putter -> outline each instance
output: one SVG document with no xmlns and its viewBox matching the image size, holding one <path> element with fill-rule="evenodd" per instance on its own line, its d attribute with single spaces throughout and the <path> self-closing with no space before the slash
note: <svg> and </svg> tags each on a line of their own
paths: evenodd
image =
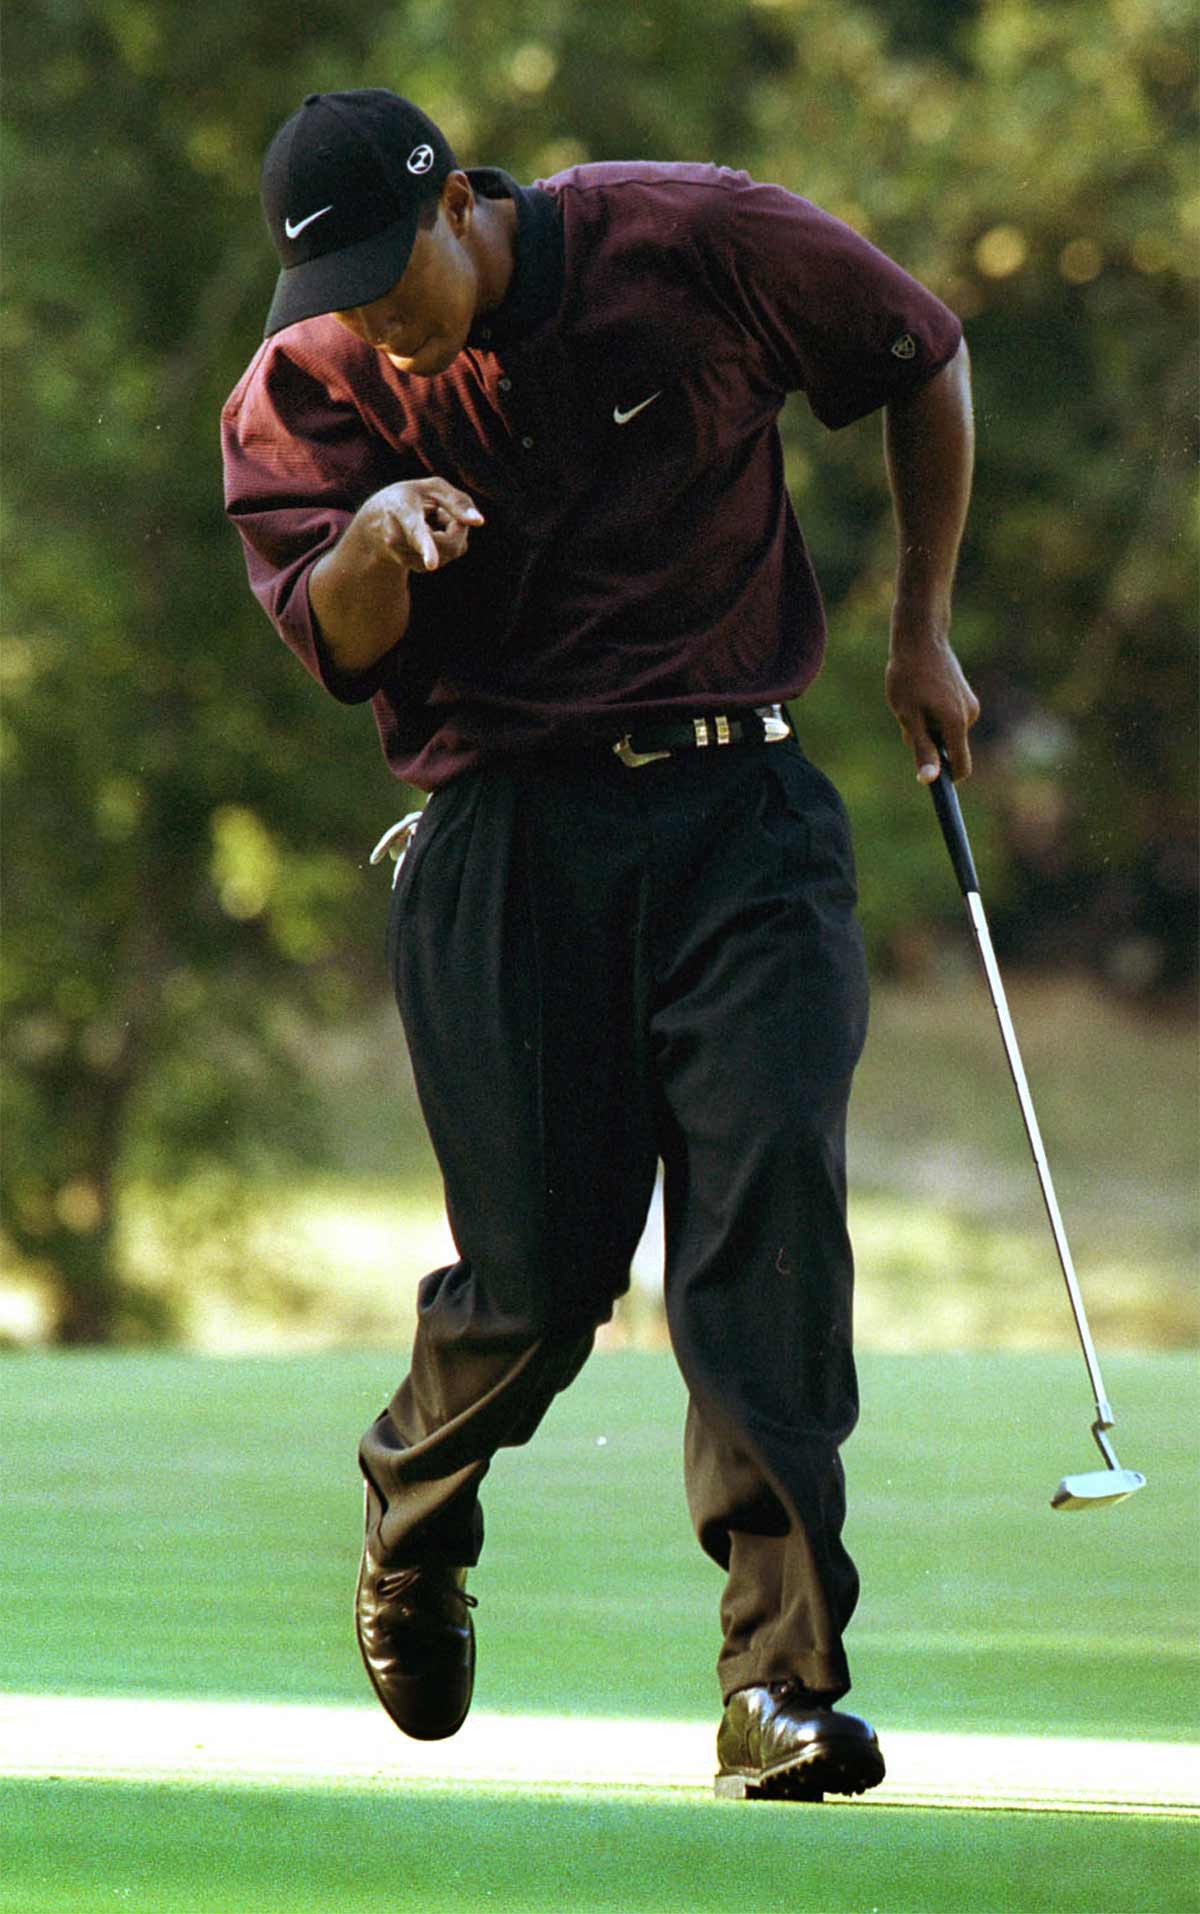
<svg viewBox="0 0 1200 1914">
<path fill-rule="evenodd" d="M 1113 1413 L 1106 1394 L 1015 1033 L 981 901 L 977 876 L 948 760 L 942 750 L 940 774 L 929 787 L 946 846 L 968 910 L 1024 1122 L 1093 1393 L 1096 1415 L 1091 1431 L 1105 1462 L 1104 1470 L 1063 1477 L 1051 1499 L 1051 1507 L 1058 1510 L 1089 1509 L 1118 1503 L 1146 1485 L 1144 1474 L 1121 1468 L 1107 1434 L 1114 1426 Z"/>
</svg>

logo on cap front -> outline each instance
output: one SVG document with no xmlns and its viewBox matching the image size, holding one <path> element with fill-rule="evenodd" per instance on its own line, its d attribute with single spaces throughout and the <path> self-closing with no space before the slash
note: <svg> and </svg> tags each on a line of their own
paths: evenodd
<svg viewBox="0 0 1200 1914">
<path fill-rule="evenodd" d="M 435 155 L 432 146 L 426 143 L 422 143 L 413 150 L 407 161 L 407 170 L 414 175 L 421 175 L 428 172 L 433 167 Z"/>
<path fill-rule="evenodd" d="M 917 345 L 911 333 L 904 333 L 893 342 L 890 348 L 891 353 L 899 359 L 906 361 L 915 358 L 917 351 Z"/>
<path fill-rule="evenodd" d="M 286 236 L 291 240 L 295 239 L 310 225 L 333 209 L 333 202 L 294 222 L 290 217 L 285 217 L 284 223 Z"/>
</svg>

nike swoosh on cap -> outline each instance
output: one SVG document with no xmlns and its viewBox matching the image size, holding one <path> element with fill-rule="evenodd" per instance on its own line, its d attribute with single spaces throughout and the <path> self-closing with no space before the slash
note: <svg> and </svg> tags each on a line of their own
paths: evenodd
<svg viewBox="0 0 1200 1914">
<path fill-rule="evenodd" d="M 613 411 L 613 420 L 619 426 L 625 425 L 663 394 L 661 389 L 626 411 L 622 411 L 619 405 L 615 405 Z"/>
<path fill-rule="evenodd" d="M 289 239 L 295 239 L 307 227 L 333 209 L 333 202 L 297 221 L 293 222 L 290 217 L 285 217 L 285 233 Z"/>
</svg>

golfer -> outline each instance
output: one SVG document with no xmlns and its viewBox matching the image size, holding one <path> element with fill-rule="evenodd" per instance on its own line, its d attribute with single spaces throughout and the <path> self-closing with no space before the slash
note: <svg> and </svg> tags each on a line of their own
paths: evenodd
<svg viewBox="0 0 1200 1914">
<path fill-rule="evenodd" d="M 379 1701 L 404 1733 L 429 1740 L 454 1734 L 470 1707 L 476 1644 L 467 1579 L 484 1541 L 479 1488 L 498 1447 L 527 1443 L 625 1289 L 660 1160 L 664 1168 L 667 1322 L 687 1391 L 685 1489 L 699 1543 L 722 1571 L 718 1793 L 803 1798 L 871 1788 L 885 1772 L 874 1730 L 835 1705 L 851 1686 L 843 1639 L 859 1583 L 844 1545 L 841 1447 L 857 1420 L 844 1166 L 846 1104 L 867 1018 L 848 823 L 836 790 L 803 754 L 787 711 L 817 676 L 826 636 L 817 582 L 785 488 L 777 416 L 793 391 L 832 429 L 880 409 L 899 545 L 886 691 L 925 782 L 937 776 L 939 741 L 962 778 L 977 704 L 948 644 L 951 586 L 969 493 L 972 437 L 967 361 L 958 321 L 935 297 L 846 226 L 787 190 L 711 164 L 585 164 L 525 188 L 498 169 L 463 170 L 436 124 L 390 91 L 311 94 L 274 138 L 263 163 L 263 207 L 282 267 L 261 347 L 224 409 L 226 506 L 243 539 L 252 587 L 282 638 L 335 699 L 370 703 L 394 776 L 430 794 L 393 891 L 389 955 L 421 1103 L 442 1172 L 458 1261 L 423 1278 L 410 1374 L 361 1440 L 367 1527 L 355 1609 L 360 1648 Z M 581 1563 L 600 1545 L 584 1498 L 563 1541 Z M 570 1620 L 544 1652 L 570 1664 Z"/>
</svg>

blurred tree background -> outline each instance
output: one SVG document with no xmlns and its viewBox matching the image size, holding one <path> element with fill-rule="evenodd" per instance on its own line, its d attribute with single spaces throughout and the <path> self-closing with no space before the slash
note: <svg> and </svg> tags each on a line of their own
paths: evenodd
<svg viewBox="0 0 1200 1914">
<path fill-rule="evenodd" d="M 428 1180 L 428 1164 L 382 1023 L 384 880 L 365 876 L 365 850 L 408 799 L 389 784 L 368 714 L 328 701 L 287 658 L 247 593 L 237 539 L 222 518 L 217 413 L 257 342 L 275 273 L 257 205 L 258 159 L 273 130 L 310 89 L 384 83 L 416 97 L 443 125 L 466 163 L 500 162 L 525 179 L 589 158 L 711 159 L 781 181 L 847 219 L 929 284 L 964 317 L 974 362 L 979 436 L 977 491 L 958 595 L 957 645 L 985 706 L 969 809 L 1001 957 L 1094 983 L 1085 1005 L 1130 1001 L 1177 1045 L 1195 969 L 1194 401 L 1196 192 L 1194 19 L 1186 0 L 719 0 L 588 7 L 575 0 L 392 0 L 375 11 L 319 0 L 298 12 L 273 0 L 28 0 L 7 21 L 4 704 L 6 982 L 3 1228 L 11 1267 L 38 1278 L 55 1338 L 83 1342 L 169 1334 L 182 1318 L 180 1288 L 137 1281 L 136 1230 L 153 1214 L 160 1253 L 182 1278 L 202 1253 L 266 1305 L 295 1306 L 295 1256 L 248 1259 L 247 1206 L 348 1170 Z M 800 714 L 805 743 L 845 789 L 858 831 L 864 914 L 878 975 L 920 986 L 962 908 L 881 696 L 892 537 L 876 420 L 828 437 L 797 402 L 786 420 L 790 481 L 825 586 L 833 633 L 828 666 Z"/>
</svg>

